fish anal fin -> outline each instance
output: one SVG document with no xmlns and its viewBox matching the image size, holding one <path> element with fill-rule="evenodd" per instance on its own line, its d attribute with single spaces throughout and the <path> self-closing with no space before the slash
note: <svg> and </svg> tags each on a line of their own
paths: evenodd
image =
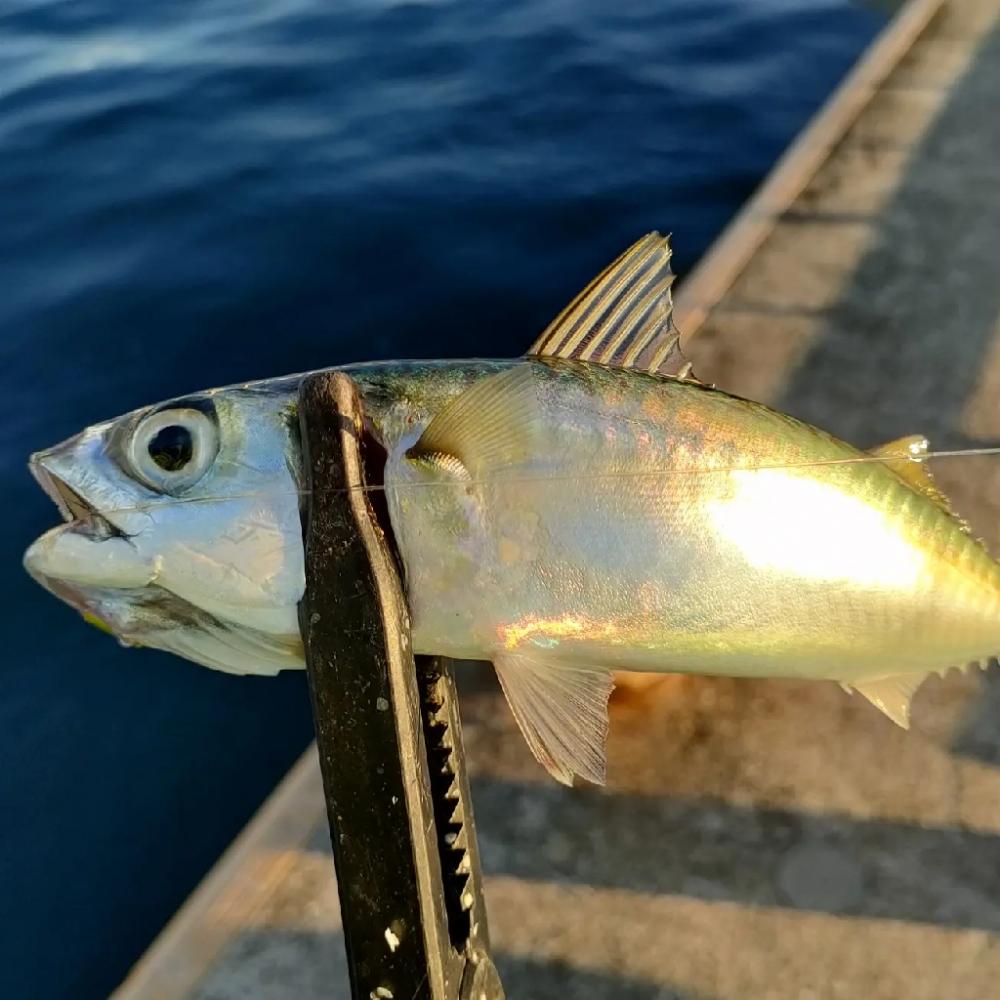
<svg viewBox="0 0 1000 1000">
<path fill-rule="evenodd" d="M 416 460 L 435 459 L 441 463 L 447 456 L 458 460 L 475 479 L 487 469 L 497 469 L 522 462 L 533 453 L 535 444 L 544 434 L 542 411 L 538 401 L 535 372 L 531 363 L 523 362 L 508 369 L 480 380 L 451 400 L 435 415 L 406 457 Z"/>
<path fill-rule="evenodd" d="M 679 334 L 673 323 L 671 289 L 674 278 L 670 263 L 672 253 L 669 238 L 654 232 L 642 237 L 587 285 L 538 337 L 527 352 L 529 356 L 566 358 L 640 370 L 692 380 L 691 366 L 681 351 Z"/>
<path fill-rule="evenodd" d="M 862 682 L 852 682 L 849 686 L 860 693 L 894 722 L 905 730 L 910 728 L 910 708 L 912 699 L 917 690 L 926 678 L 927 674 L 903 674 Z"/>
<path fill-rule="evenodd" d="M 558 782 L 572 786 L 574 774 L 596 784 L 604 784 L 606 769 L 606 745 L 608 730 L 608 700 L 614 685 L 611 670 L 571 665 L 540 654 L 513 652 L 496 656 L 494 663 L 502 687 L 513 714 L 534 756 Z"/>
</svg>

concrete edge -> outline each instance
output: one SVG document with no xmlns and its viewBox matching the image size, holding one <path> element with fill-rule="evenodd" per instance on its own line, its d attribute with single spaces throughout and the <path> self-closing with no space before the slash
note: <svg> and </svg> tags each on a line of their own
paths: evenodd
<svg viewBox="0 0 1000 1000">
<path fill-rule="evenodd" d="M 701 260 L 679 286 L 674 305 L 674 319 L 685 341 L 696 333 L 774 227 L 779 216 L 791 206 L 875 96 L 880 87 L 941 10 L 947 0 L 909 0 L 864 53 L 817 114 L 782 155 L 753 196 L 734 217 Z"/>
</svg>

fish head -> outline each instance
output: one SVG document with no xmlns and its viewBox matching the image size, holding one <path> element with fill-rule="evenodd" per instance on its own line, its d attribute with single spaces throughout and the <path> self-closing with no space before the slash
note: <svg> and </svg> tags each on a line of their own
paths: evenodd
<svg viewBox="0 0 1000 1000">
<path fill-rule="evenodd" d="M 268 674 L 304 664 L 297 609 L 304 590 L 304 556 L 300 513 L 301 459 L 298 436 L 296 387 L 281 382 L 215 390 L 145 408 L 91 427 L 30 459 L 30 471 L 61 512 L 64 523 L 41 536 L 24 555 L 26 570 L 45 587 L 81 612 L 88 621 L 116 635 L 124 644 L 156 647 L 227 672 Z"/>
</svg>

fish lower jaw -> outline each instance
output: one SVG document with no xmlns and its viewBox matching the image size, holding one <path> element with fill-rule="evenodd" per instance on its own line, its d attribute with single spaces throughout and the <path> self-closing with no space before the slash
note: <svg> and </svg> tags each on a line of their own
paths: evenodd
<svg viewBox="0 0 1000 1000">
<path fill-rule="evenodd" d="M 74 520 L 50 530 L 37 539 L 25 553 L 23 561 L 27 572 L 46 587 L 52 580 L 71 585 L 117 589 L 134 589 L 146 586 L 155 579 L 155 567 L 151 561 L 141 556 L 137 550 L 123 535 L 107 533 L 98 525 Z"/>
</svg>

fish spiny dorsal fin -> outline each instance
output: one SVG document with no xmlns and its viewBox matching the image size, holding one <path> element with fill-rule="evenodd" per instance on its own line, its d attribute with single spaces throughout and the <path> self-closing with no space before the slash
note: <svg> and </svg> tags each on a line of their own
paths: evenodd
<svg viewBox="0 0 1000 1000">
<path fill-rule="evenodd" d="M 587 285 L 544 331 L 526 353 L 530 356 L 571 358 L 617 367 L 628 368 L 693 380 L 691 366 L 681 351 L 678 332 L 672 322 L 671 286 L 674 278 L 670 263 L 672 253 L 668 237 L 653 232 L 640 239 Z"/>
<path fill-rule="evenodd" d="M 537 449 L 537 443 L 545 435 L 532 363 L 522 362 L 507 370 L 480 380 L 446 404 L 430 422 L 416 443 L 406 454 L 410 460 L 431 460 L 442 466 L 458 459 L 474 480 L 523 461 Z"/>
<path fill-rule="evenodd" d="M 876 707 L 902 728 L 909 729 L 910 723 L 910 707 L 912 698 L 919 687 L 926 678 L 927 674 L 905 674 L 875 680 L 860 682 L 853 682 L 844 686 L 858 691 Z"/>
<path fill-rule="evenodd" d="M 968 527 L 952 510 L 949 500 L 937 486 L 929 469 L 922 458 L 927 453 L 929 445 L 927 439 L 921 435 L 911 435 L 890 442 L 870 450 L 870 454 L 877 457 L 896 460 L 886 461 L 886 465 L 911 486 L 957 520 L 965 531 Z"/>
</svg>

